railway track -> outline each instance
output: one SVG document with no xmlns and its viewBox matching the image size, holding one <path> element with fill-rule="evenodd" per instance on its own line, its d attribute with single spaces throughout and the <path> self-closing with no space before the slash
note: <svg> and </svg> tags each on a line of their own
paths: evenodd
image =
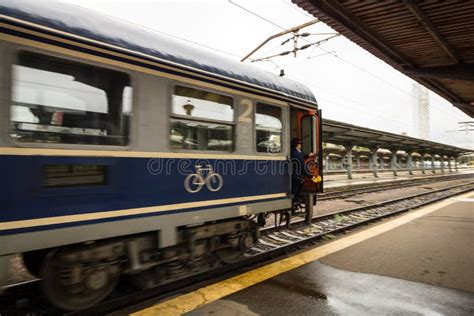
<svg viewBox="0 0 474 316">
<path fill-rule="evenodd" d="M 177 294 L 178 292 L 187 292 L 211 282 L 216 282 L 216 275 L 223 279 L 266 263 L 274 259 L 300 248 L 305 247 L 325 239 L 331 239 L 342 233 L 381 219 L 392 216 L 453 196 L 474 190 L 474 181 L 466 181 L 466 183 L 458 184 L 448 187 L 402 197 L 367 206 L 363 206 L 340 211 L 313 218 L 311 225 L 305 225 L 300 222 L 293 222 L 291 228 L 268 228 L 262 229 L 262 235 L 259 240 L 245 255 L 244 259 L 236 263 L 217 267 L 210 271 L 205 272 L 152 289 L 140 291 L 132 290 L 126 287 L 121 287 L 106 301 L 90 309 L 77 312 L 70 312 L 65 315 L 96 315 L 114 312 L 134 306 L 145 304 L 149 300 L 155 302 Z M 31 315 L 58 315 L 63 313 L 50 307 L 44 307 L 44 301 L 37 297 L 37 301 L 32 303 L 37 307 L 26 307 L 25 311 Z M 9 289 L 20 293 L 30 293 L 35 286 L 35 282 L 30 282 L 22 287 Z M 22 305 L 22 299 L 17 299 L 15 303 L 17 307 Z M 0 314 L 8 315 L 8 311 L 4 313 L 0 309 Z"/>
<path fill-rule="evenodd" d="M 439 181 L 460 180 L 474 177 L 472 174 L 462 174 L 460 175 L 451 175 L 432 177 L 428 178 L 414 179 L 403 180 L 395 182 L 385 183 L 387 184 L 379 183 L 374 184 L 376 185 L 371 185 L 353 188 L 346 188 L 342 190 L 336 190 L 318 194 L 318 201 L 337 199 L 341 199 L 351 197 L 360 194 L 377 192 L 386 190 L 391 189 L 396 189 L 410 187 L 439 182 Z"/>
<path fill-rule="evenodd" d="M 459 184 L 451 187 L 433 190 L 399 198 L 385 201 L 373 205 L 363 206 L 327 214 L 313 218 L 311 225 L 307 226 L 300 225 L 304 221 L 292 223 L 295 227 L 291 229 L 281 229 L 269 228 L 268 233 L 261 237 L 258 243 L 253 246 L 247 256 L 252 256 L 267 251 L 296 244 L 310 242 L 314 239 L 321 239 L 325 236 L 331 234 L 336 234 L 376 220 L 391 216 L 441 200 L 451 196 L 474 190 L 474 181 L 467 184 Z"/>
</svg>

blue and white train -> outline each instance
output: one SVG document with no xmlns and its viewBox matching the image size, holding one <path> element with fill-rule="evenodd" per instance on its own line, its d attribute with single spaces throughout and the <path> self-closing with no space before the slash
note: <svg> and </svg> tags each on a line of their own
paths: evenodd
<svg viewBox="0 0 474 316">
<path fill-rule="evenodd" d="M 128 273 L 140 287 L 149 287 L 212 267 L 218 262 L 228 263 L 239 259 L 258 237 L 258 226 L 252 217 L 270 212 L 291 209 L 291 178 L 289 172 L 290 138 L 302 138 L 304 151 L 321 154 L 320 119 L 316 101 L 309 88 L 285 78 L 184 45 L 169 38 L 72 5 L 47 1 L 0 1 L 0 92 L 0 285 L 7 283 L 8 263 L 12 255 L 21 254 L 26 268 L 41 279 L 43 293 L 58 308 L 75 310 L 94 305 L 112 292 L 120 276 Z M 310 193 L 321 190 L 321 183 L 304 186 Z M 317 176 L 320 172 L 317 166 L 313 170 Z"/>
</svg>

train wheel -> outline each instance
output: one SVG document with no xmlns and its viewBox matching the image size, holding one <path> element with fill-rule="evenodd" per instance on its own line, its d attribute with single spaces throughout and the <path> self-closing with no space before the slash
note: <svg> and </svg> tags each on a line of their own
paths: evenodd
<svg viewBox="0 0 474 316">
<path fill-rule="evenodd" d="M 110 267 L 106 265 L 93 264 L 71 263 L 65 260 L 61 250 L 56 249 L 49 252 L 44 261 L 41 270 L 41 275 L 42 279 L 41 286 L 43 292 L 49 301 L 55 306 L 64 310 L 82 310 L 93 306 L 107 297 L 115 288 L 118 282 L 118 273 L 111 273 Z"/>
<path fill-rule="evenodd" d="M 227 242 L 235 245 L 232 247 L 228 247 L 216 250 L 216 254 L 221 261 L 228 264 L 234 263 L 242 259 L 245 253 L 253 244 L 254 240 L 250 232 L 245 232 L 240 234 L 236 233 L 226 235 Z"/>
</svg>

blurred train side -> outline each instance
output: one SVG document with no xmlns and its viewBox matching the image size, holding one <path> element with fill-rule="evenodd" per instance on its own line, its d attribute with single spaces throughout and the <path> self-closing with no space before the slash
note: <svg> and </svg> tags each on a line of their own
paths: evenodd
<svg viewBox="0 0 474 316">
<path fill-rule="evenodd" d="M 212 73 L 211 67 L 206 71 L 148 59 L 115 50 L 106 51 L 106 45 L 96 45 L 61 34 L 34 26 L 35 16 L 25 23 L 17 21 L 22 15 L 18 14 L 7 21 L 2 19 L 0 77 L 1 102 L 0 107 L 0 286 L 6 279 L 8 257 L 13 254 L 148 232 L 156 233 L 157 248 L 169 247 L 179 243 L 178 229 L 265 212 L 290 208 L 290 177 L 288 173 L 290 104 L 308 110 L 317 108 L 313 96 L 308 92 L 306 101 L 283 92 L 226 77 L 219 73 Z M 132 99 L 126 141 L 123 145 L 58 143 L 45 141 L 22 141 L 13 136 L 12 104 L 13 67 L 18 64 L 21 54 L 30 54 L 31 58 L 47 58 L 119 73 L 129 78 Z M 179 115 L 173 118 L 171 99 L 178 86 L 232 98 L 233 120 L 224 123 L 203 118 L 204 122 L 230 126 L 232 133 L 231 150 L 188 150 L 172 148 L 171 121 L 182 119 Z M 280 146 L 275 152 L 257 152 L 255 109 L 259 103 L 280 108 L 282 125 Z M 195 165 L 208 165 L 221 174 L 223 181 L 222 188 L 214 192 L 205 187 L 194 194 L 185 188 L 186 177 L 194 172 Z M 61 172 L 61 167 L 89 170 L 101 179 L 91 185 L 65 186 L 50 185 L 54 172 Z M 261 75 L 250 79 L 264 82 L 268 74 Z M 159 172 L 155 172 L 158 166 L 167 166 Z M 215 67 L 226 67 L 216 60 Z"/>
</svg>

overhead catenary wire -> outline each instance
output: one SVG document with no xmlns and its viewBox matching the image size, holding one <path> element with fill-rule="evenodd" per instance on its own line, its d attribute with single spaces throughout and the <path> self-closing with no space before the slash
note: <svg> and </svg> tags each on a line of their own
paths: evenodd
<svg viewBox="0 0 474 316">
<path fill-rule="evenodd" d="M 135 25 L 149 30 L 155 32 L 177 39 L 183 41 L 190 43 L 209 49 L 230 55 L 235 57 L 242 58 L 242 56 L 229 52 L 225 51 L 206 45 L 171 34 L 141 25 L 140 24 L 121 19 L 107 14 L 86 8 L 87 9 L 115 19 L 120 20 L 129 24 Z M 379 117 L 393 121 L 397 121 L 391 117 L 382 115 L 378 115 Z M 338 103 L 338 105 L 351 108 L 351 106 L 344 104 Z M 363 109 L 362 105 L 356 107 L 360 110 Z M 304 82 L 306 85 L 312 86 L 310 83 Z M 278 25 L 278 27 L 284 30 L 286 29 Z M 264 18 L 262 19 L 268 22 L 270 21 Z M 398 121 L 400 124 L 404 124 L 400 121 Z M 304 81 L 297 79 L 295 79 L 302 82 Z M 235 5 L 235 3 L 229 0 L 233 4 Z M 273 25 L 277 26 L 276 24 L 272 23 Z M 350 101 L 356 104 L 356 102 Z M 236 5 L 240 8 L 241 6 Z M 75 5 L 79 7 L 79 5 Z M 303 38 L 303 40 L 307 40 Z M 311 42 L 306 41 L 309 43 Z M 249 10 L 244 10 L 247 11 Z M 322 88 L 317 88 L 320 89 Z M 332 94 L 334 93 L 329 93 Z M 331 102 L 334 103 L 336 102 Z"/>
<path fill-rule="evenodd" d="M 265 18 L 244 7 L 238 4 L 237 4 L 231 0 L 228 0 L 228 2 L 237 7 L 265 21 L 270 24 L 274 25 L 274 26 L 279 28 L 283 30 L 285 30 L 286 29 L 268 19 Z"/>
<path fill-rule="evenodd" d="M 369 71 L 362 67 L 351 62 L 328 50 L 327 50 L 320 46 L 314 46 L 326 53 L 331 55 L 349 65 L 361 71 L 366 73 L 383 82 L 395 89 L 414 98 L 420 99 L 419 97 L 407 91 L 400 88 L 389 81 L 386 80 L 382 77 Z M 272 25 L 281 29 L 285 31 L 285 28 L 278 24 L 242 6 L 237 4 L 231 0 L 228 0 L 228 2 L 241 9 Z M 448 112 L 440 108 L 436 105 L 432 104 L 433 107 L 437 109 L 437 110 L 446 114 L 457 120 L 461 119 L 460 117 L 456 117 L 452 112 Z M 305 14 L 299 10 L 296 10 L 300 13 L 306 16 L 308 15 Z M 301 39 L 309 43 L 305 38 Z"/>
<path fill-rule="evenodd" d="M 169 33 L 161 31 L 127 20 L 85 7 L 76 4 L 72 4 L 76 6 L 117 20 L 146 29 L 150 31 L 162 34 L 166 36 L 190 43 L 208 49 L 241 59 L 243 57 L 237 54 L 213 47 Z M 326 53 L 331 55 L 359 69 L 360 70 L 365 72 L 388 84 L 402 92 L 409 94 L 409 92 L 403 90 L 395 86 L 389 82 L 382 78 L 338 56 L 332 52 L 325 49 L 319 46 L 313 46 L 319 49 Z M 249 13 L 270 24 L 283 30 L 285 30 L 285 28 L 240 5 L 239 5 L 232 1 L 227 0 L 232 4 Z M 446 113 L 457 120 L 461 118 L 455 118 L 452 113 L 446 112 L 438 108 L 442 112 Z M 301 10 L 295 10 L 306 16 Z M 309 43 L 305 38 L 302 39 Z"/>
<path fill-rule="evenodd" d="M 355 110 L 359 112 L 367 113 L 369 117 L 377 117 L 384 120 L 388 120 L 396 123 L 399 127 L 408 128 L 410 129 L 412 126 L 407 123 L 406 121 L 394 118 L 393 116 L 386 115 L 379 113 L 374 113 L 371 111 L 367 110 L 365 106 L 356 101 L 349 99 L 334 92 L 328 90 L 328 89 L 317 86 L 313 83 L 308 82 L 302 78 L 297 76 L 286 76 L 290 79 L 303 83 L 316 91 L 325 91 L 330 95 L 338 98 L 345 99 L 348 101 L 343 103 L 336 101 L 331 100 L 322 96 L 318 96 L 318 100 L 322 100 L 344 108 L 350 108 Z M 431 135 L 436 135 L 438 139 L 443 139 L 448 142 L 450 142 L 446 140 L 446 136 L 443 132 L 436 130 L 430 130 Z M 371 126 L 370 121 L 366 126 Z"/>
<path fill-rule="evenodd" d="M 334 37 L 339 36 L 339 34 L 336 34 L 331 37 L 312 43 L 306 44 L 302 46 L 298 47 L 296 47 L 290 51 L 286 51 L 276 54 L 270 56 L 264 57 L 257 59 L 253 59 L 252 62 L 255 62 L 264 60 L 268 60 L 271 58 L 275 57 L 288 55 L 288 54 L 307 49 L 308 48 L 315 45 L 317 46 L 325 42 Z M 285 45 L 288 40 L 287 40 L 280 45 Z"/>
<path fill-rule="evenodd" d="M 242 56 L 231 52 L 220 49 L 178 36 L 173 34 L 161 31 L 148 27 L 123 19 L 108 14 L 75 4 L 73 5 L 114 19 L 119 20 L 125 23 L 138 26 L 138 27 L 142 28 L 182 41 L 186 42 L 214 51 L 238 58 L 242 58 Z M 378 76 L 338 56 L 333 52 L 318 46 L 313 46 L 316 47 L 328 54 L 332 55 L 342 61 L 358 69 L 367 73 L 380 80 L 389 84 L 402 92 L 409 94 L 409 93 L 393 85 L 389 82 Z M 283 30 L 286 30 L 283 27 L 233 2 L 229 0 L 229 4 L 230 3 L 255 16 L 262 20 L 275 26 Z M 337 103 L 339 105 L 345 107 L 351 107 L 346 104 Z M 392 119 L 387 116 L 380 115 L 380 117 Z M 304 37 L 302 40 L 309 42 Z M 299 13 L 308 16 L 302 12 Z M 351 102 L 356 104 L 355 100 Z M 330 101 L 330 102 L 335 104 L 335 102 Z M 300 81 L 302 80 L 296 79 Z"/>
</svg>

